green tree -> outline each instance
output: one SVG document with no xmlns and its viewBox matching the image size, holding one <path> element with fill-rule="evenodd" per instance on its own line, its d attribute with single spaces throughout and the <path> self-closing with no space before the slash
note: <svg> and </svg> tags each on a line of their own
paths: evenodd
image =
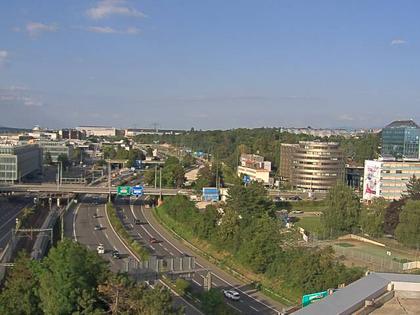
<svg viewBox="0 0 420 315">
<path fill-rule="evenodd" d="M 322 220 L 326 233 L 331 237 L 347 233 L 352 233 L 357 227 L 359 222 L 360 208 L 360 204 L 359 199 L 355 193 L 353 192 L 351 188 L 341 183 L 339 183 L 330 190 L 326 198 L 326 209 L 323 211 Z"/>
<path fill-rule="evenodd" d="M 230 314 L 227 309 L 224 302 L 223 294 L 217 289 L 212 288 L 208 291 L 202 294 L 201 298 L 202 304 L 202 308 L 205 314 L 208 315 L 225 315 Z"/>
<path fill-rule="evenodd" d="M 399 223 L 395 231 L 395 235 L 398 241 L 409 247 L 418 248 L 420 245 L 420 201 L 416 200 L 408 200 L 402 210 L 400 214 Z"/>
<path fill-rule="evenodd" d="M 64 240 L 51 250 L 47 258 L 43 261 L 40 276 L 40 280 L 39 293 L 41 301 L 41 307 L 46 315 L 69 314 L 76 311 L 80 311 L 82 306 L 81 301 L 86 305 L 86 301 L 95 300 L 97 295 L 96 289 L 97 285 L 105 280 L 107 276 L 107 269 L 106 262 L 99 257 L 96 253 L 89 251 L 86 247 L 68 240 Z M 92 304 L 87 306 L 91 308 Z"/>
<path fill-rule="evenodd" d="M 224 214 L 221 219 L 219 227 L 217 231 L 218 241 L 220 247 L 228 249 L 234 252 L 236 252 L 240 245 L 241 240 L 240 239 L 240 221 L 241 221 L 240 217 L 239 212 L 232 208 L 226 207 L 224 210 Z"/>
<path fill-rule="evenodd" d="M 402 198 L 399 200 L 394 200 L 390 203 L 385 212 L 384 219 L 384 232 L 387 234 L 394 235 L 395 231 L 396 228 L 399 222 L 400 212 L 401 214 L 402 209 L 406 202 L 406 198 Z"/>
<path fill-rule="evenodd" d="M 67 155 L 65 154 L 60 154 L 57 158 L 57 162 L 60 163 L 61 161 L 63 169 L 67 169 L 66 170 L 70 167 L 71 164 L 69 159 Z"/>
<path fill-rule="evenodd" d="M 275 217 L 275 206 L 273 202 L 269 199 L 266 191 L 262 184 L 254 182 L 247 186 L 239 185 L 235 185 L 229 188 L 228 193 L 227 203 L 227 207 L 234 209 L 241 215 L 244 220 L 248 222 L 265 214 L 269 215 L 271 217 Z"/>
<path fill-rule="evenodd" d="M 53 163 L 52 158 L 50 152 L 46 152 L 44 160 L 44 164 L 48 165 L 52 165 Z"/>
<path fill-rule="evenodd" d="M 384 223 L 385 213 L 387 208 L 389 204 L 384 198 L 375 198 L 371 204 L 362 207 L 360 218 L 360 223 L 363 232 L 368 234 L 374 237 L 381 237 L 384 232 Z"/>
<path fill-rule="evenodd" d="M 212 205 L 208 205 L 205 210 L 202 214 L 197 216 L 197 221 L 195 225 L 194 224 L 194 229 L 199 237 L 210 240 L 212 239 L 216 231 L 217 223 L 220 217 L 220 216 L 216 208 Z"/>
<path fill-rule="evenodd" d="M 42 314 L 42 313 L 38 306 L 39 304 L 39 298 L 37 294 L 38 278 L 34 265 L 27 255 L 21 253 L 16 260 L 14 267 L 10 269 L 10 273 L 8 274 L 4 288 L 0 295 L 0 314 L 19 315 L 31 315 Z"/>
<path fill-rule="evenodd" d="M 264 215 L 251 222 L 242 229 L 241 234 L 242 243 L 238 253 L 238 255 L 245 265 L 249 266 L 254 272 L 260 273 L 264 273 L 268 267 L 282 251 L 280 245 L 281 240 L 279 230 L 280 228 L 276 221 L 267 215 L 265 213 Z"/>
<path fill-rule="evenodd" d="M 409 180 L 409 181 L 407 184 L 407 188 L 406 197 L 413 200 L 420 200 L 420 178 L 417 178 L 414 174 Z"/>
</svg>

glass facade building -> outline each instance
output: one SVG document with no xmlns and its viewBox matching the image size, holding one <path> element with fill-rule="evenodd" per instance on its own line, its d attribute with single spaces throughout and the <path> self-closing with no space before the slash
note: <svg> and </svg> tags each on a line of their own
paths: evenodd
<svg viewBox="0 0 420 315">
<path fill-rule="evenodd" d="M 51 156 L 53 162 L 57 162 L 58 158 L 59 155 L 63 154 L 67 156 L 69 158 L 71 158 L 72 152 L 72 146 L 68 145 L 67 141 L 40 141 L 39 144 L 43 151 L 43 156 L 44 160 L 46 158 L 46 154 L 49 153 Z"/>
<path fill-rule="evenodd" d="M 0 145 L 0 182 L 12 183 L 30 174 L 42 171 L 42 156 L 41 149 L 36 145 Z"/>
<path fill-rule="evenodd" d="M 416 123 L 411 120 L 406 121 L 396 121 L 383 128 L 382 133 L 382 142 L 381 155 L 384 160 L 393 159 L 393 160 L 410 159 L 414 159 L 416 160 L 420 158 L 420 127 Z"/>
</svg>

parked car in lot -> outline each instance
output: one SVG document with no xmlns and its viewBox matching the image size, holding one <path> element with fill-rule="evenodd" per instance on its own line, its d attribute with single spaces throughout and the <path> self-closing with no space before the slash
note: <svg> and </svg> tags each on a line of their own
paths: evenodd
<svg viewBox="0 0 420 315">
<path fill-rule="evenodd" d="M 240 299 L 240 295 L 237 291 L 233 290 L 223 290 L 223 293 L 225 297 L 231 300 L 235 301 L 239 301 Z"/>
<path fill-rule="evenodd" d="M 296 195 L 289 198 L 290 200 L 299 201 L 303 199 L 299 196 L 297 195 Z"/>
</svg>

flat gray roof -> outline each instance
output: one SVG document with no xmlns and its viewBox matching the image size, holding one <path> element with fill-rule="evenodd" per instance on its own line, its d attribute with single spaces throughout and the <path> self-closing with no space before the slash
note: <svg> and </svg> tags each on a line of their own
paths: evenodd
<svg viewBox="0 0 420 315">
<path fill-rule="evenodd" d="M 387 285 L 391 282 L 395 282 L 399 281 L 404 282 L 411 282 L 420 283 L 420 275 L 401 274 L 389 273 L 370 273 L 370 274 L 360 279 L 337 291 L 332 295 L 328 296 L 323 299 L 305 307 L 292 314 L 303 315 L 338 315 L 351 314 L 362 306 L 363 306 L 365 300 L 371 299 L 379 296 L 387 290 Z"/>
</svg>

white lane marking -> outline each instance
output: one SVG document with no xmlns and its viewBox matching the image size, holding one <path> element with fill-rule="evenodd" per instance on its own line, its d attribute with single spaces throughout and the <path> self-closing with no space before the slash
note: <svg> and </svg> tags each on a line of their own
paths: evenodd
<svg viewBox="0 0 420 315">
<path fill-rule="evenodd" d="M 248 306 L 257 312 L 259 312 L 259 310 L 254 307 L 250 305 Z"/>
<path fill-rule="evenodd" d="M 137 220 L 138 219 L 136 215 L 135 214 L 134 209 L 134 205 L 130 204 L 130 209 L 132 213 L 135 220 Z"/>
<path fill-rule="evenodd" d="M 151 248 L 155 251 L 156 250 L 155 247 L 154 248 L 151 244 L 150 247 Z"/>
<path fill-rule="evenodd" d="M 229 306 L 233 308 L 240 313 L 244 313 L 242 311 L 230 303 L 227 303 Z"/>
<path fill-rule="evenodd" d="M 199 282 L 194 279 L 191 280 L 199 286 L 202 286 Z"/>
<path fill-rule="evenodd" d="M 120 241 L 121 243 L 127 250 L 137 262 L 141 262 L 128 246 L 122 241 L 121 237 L 117 234 L 110 221 L 109 218 L 108 214 L 106 210 L 106 204 L 105 207 L 105 212 L 107 220 L 113 232 L 117 237 Z M 203 314 L 203 313 L 190 303 L 183 298 L 178 294 L 174 290 L 161 280 L 159 280 L 160 283 L 166 287 L 175 295 L 179 297 L 187 304 L 192 308 L 198 312 L 199 314 Z"/>
<path fill-rule="evenodd" d="M 79 203 L 79 204 L 75 210 L 74 212 L 73 219 L 73 236 L 75 241 L 77 242 L 78 240 L 77 241 L 76 228 L 76 219 L 78 211 L 82 203 Z"/>
<path fill-rule="evenodd" d="M 212 273 L 214 276 L 223 282 L 234 288 L 238 291 L 247 296 L 252 300 L 253 300 L 278 313 L 278 312 L 279 311 L 256 298 L 253 297 L 247 293 L 236 287 L 229 282 L 223 279 L 216 274 Z M 179 251 L 179 253 L 183 253 L 183 252 L 179 250 L 176 246 L 167 239 L 160 233 L 148 222 L 150 227 L 158 234 L 167 242 L 172 245 L 175 249 Z M 196 261 L 196 265 L 203 269 L 203 266 L 197 262 Z M 144 217 L 146 218 L 143 211 L 143 207 L 141 207 L 141 211 Z"/>
</svg>

